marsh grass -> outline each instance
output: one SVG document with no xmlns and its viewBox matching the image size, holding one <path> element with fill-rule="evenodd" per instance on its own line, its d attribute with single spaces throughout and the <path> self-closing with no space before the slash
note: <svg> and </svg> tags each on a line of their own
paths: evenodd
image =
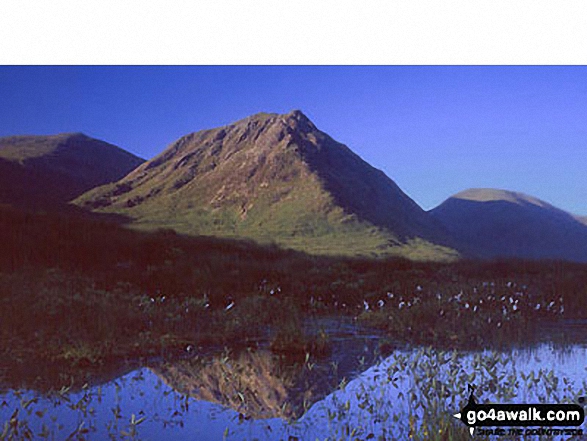
<svg viewBox="0 0 587 441">
<path fill-rule="evenodd" d="M 584 310 L 575 306 L 578 296 L 586 289 L 567 284 L 557 286 L 547 279 L 550 275 L 544 274 L 542 284 L 520 274 L 500 278 L 495 276 L 484 279 L 467 279 L 453 277 L 452 283 L 442 286 L 433 280 L 415 285 L 412 290 L 394 290 L 371 301 L 371 308 L 367 302 L 358 319 L 388 332 L 389 338 L 417 345 L 433 345 L 437 347 L 475 349 L 489 347 L 500 348 L 526 345 L 536 343 L 541 336 L 540 331 L 545 324 L 555 324 L 564 319 L 582 317 Z"/>
<path fill-rule="evenodd" d="M 267 340 L 272 334 L 276 351 L 292 349 L 292 355 L 301 351 L 312 352 L 320 347 L 317 339 L 305 335 L 297 308 L 287 300 L 257 295 L 244 299 L 229 310 L 224 307 L 211 308 L 207 299 L 189 299 L 145 296 L 128 286 L 120 286 L 109 292 L 96 288 L 93 282 L 82 277 L 74 279 L 58 271 L 50 270 L 45 273 L 0 275 L 1 307 L 7 318 L 0 324 L 0 336 L 4 355 L 0 365 L 0 372 L 5 382 L 17 387 L 28 385 L 45 389 L 68 382 L 72 376 L 80 386 L 88 379 L 79 375 L 80 369 L 90 375 L 109 370 L 117 373 L 124 365 L 135 366 L 148 359 L 181 357 L 205 350 L 227 346 L 234 348 L 255 347 L 259 341 Z"/>
<path fill-rule="evenodd" d="M 307 336 L 303 329 L 304 319 L 317 316 L 354 317 L 386 331 L 390 343 L 431 344 L 443 347 L 466 347 L 493 346 L 531 340 L 533 326 L 547 320 L 587 317 L 586 303 L 587 271 L 585 265 L 557 262 L 526 262 L 522 261 L 434 263 L 393 259 L 381 260 L 311 256 L 270 246 L 262 247 L 249 242 L 182 236 L 167 230 L 154 233 L 142 233 L 98 221 L 74 217 L 0 210 L 0 303 L 3 313 L 0 329 L 3 357 L 0 372 L 27 372 L 38 358 L 60 368 L 120 364 L 123 359 L 172 356 L 209 346 L 247 347 L 265 338 L 273 341 L 274 351 L 304 357 L 306 352 L 328 353 L 328 339 Z M 510 297 L 518 301 L 515 312 Z"/>
<path fill-rule="evenodd" d="M 343 383 L 321 410 L 322 418 L 327 421 L 332 432 L 328 439 L 400 439 L 431 440 L 471 440 L 468 428 L 452 416 L 464 407 L 468 399 L 468 385 L 473 384 L 478 403 L 578 403 L 580 398 L 585 392 L 586 384 L 564 377 L 554 370 L 546 368 L 534 369 L 522 368 L 511 355 L 490 351 L 472 353 L 424 348 L 418 350 L 397 351 L 389 358 L 367 371 L 360 382 Z M 476 434 L 475 439 L 490 439 Z M 513 436 L 499 439 L 518 439 Z"/>
<path fill-rule="evenodd" d="M 259 341 L 267 341 L 275 353 L 293 355 L 293 362 L 312 362 L 329 353 L 329 335 L 308 335 L 303 327 L 307 317 L 351 317 L 383 330 L 389 339 L 388 350 L 400 343 L 406 345 L 433 345 L 443 349 L 496 347 L 533 342 L 535 326 L 546 321 L 587 318 L 587 266 L 573 263 L 516 261 L 433 263 L 403 260 L 313 256 L 243 241 L 181 236 L 170 230 L 146 233 L 86 219 L 0 210 L 0 311 L 0 383 L 5 389 L 29 387 L 45 391 L 70 387 L 78 390 L 86 383 L 101 383 L 139 366 L 146 360 L 180 358 L 215 348 L 255 348 Z M 458 438 L 458 429 L 441 420 L 431 423 L 427 436 L 436 436 L 435 428 Z M 425 428 L 414 428 L 414 435 L 424 439 Z M 340 436 L 347 439 L 355 427 Z"/>
<path fill-rule="evenodd" d="M 398 351 L 350 382 L 345 380 L 325 399 L 304 409 L 306 416 L 293 421 L 271 421 L 272 430 L 264 430 L 268 422 L 253 419 L 236 411 L 227 416 L 226 439 L 242 439 L 243 433 L 250 433 L 251 437 L 260 439 L 379 440 L 470 440 L 468 428 L 451 416 L 464 406 L 468 398 L 468 385 L 473 384 L 478 403 L 561 402 L 579 402 L 578 397 L 585 395 L 585 385 L 564 377 L 552 369 L 530 369 L 521 367 L 511 355 L 489 351 L 473 353 L 422 348 L 410 351 Z M 198 401 L 180 388 L 174 392 L 160 381 L 153 386 L 157 395 L 147 389 L 154 385 L 139 371 L 100 387 L 85 386 L 77 391 L 67 388 L 45 394 L 15 391 L 1 395 L 8 407 L 7 418 L 0 430 L 0 439 L 83 439 L 144 439 L 154 427 L 165 427 L 171 437 L 182 437 L 189 428 L 198 406 Z M 244 369 L 242 379 L 226 379 L 226 402 L 234 401 L 237 408 L 255 397 L 245 389 L 234 389 L 247 378 L 247 357 L 232 370 L 228 366 L 236 360 L 229 356 L 215 356 L 214 360 L 184 361 L 180 363 L 182 373 L 188 365 L 193 371 L 194 381 L 203 381 L 202 370 L 218 365 L 227 377 L 239 376 L 239 369 Z M 147 412 L 148 401 L 145 396 L 166 402 L 160 413 Z M 73 416 L 61 424 L 51 419 L 61 407 Z M 144 408 L 124 409 L 124 402 L 137 399 Z M 290 379 L 291 367 L 284 365 L 282 375 Z M 305 381 L 311 381 L 312 376 L 304 372 Z M 98 414 L 109 414 L 106 420 L 98 418 Z M 474 439 L 490 439 L 476 435 Z"/>
</svg>

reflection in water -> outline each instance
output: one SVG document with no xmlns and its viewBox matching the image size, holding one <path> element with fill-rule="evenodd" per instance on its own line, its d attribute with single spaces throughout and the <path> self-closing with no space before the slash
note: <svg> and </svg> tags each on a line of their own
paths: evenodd
<svg viewBox="0 0 587 441">
<path fill-rule="evenodd" d="M 298 419 L 313 404 L 332 392 L 344 378 L 348 379 L 356 376 L 374 362 L 378 353 L 377 336 L 353 325 L 340 321 L 321 324 L 329 329 L 331 350 L 328 355 L 317 358 L 308 354 L 305 360 L 295 360 L 283 355 L 278 355 L 266 349 L 250 349 L 235 353 L 227 352 L 206 357 L 197 357 L 159 364 L 151 369 L 167 384 L 179 393 L 201 400 L 219 404 L 236 411 L 243 417 L 256 419 L 279 418 L 290 421 Z M 319 331 L 308 328 L 308 332 Z"/>
<path fill-rule="evenodd" d="M 194 398 L 220 404 L 238 412 L 245 417 L 257 419 L 268 418 L 280 418 L 291 420 L 299 418 L 304 413 L 304 407 L 328 394 L 337 383 L 334 369 L 328 365 L 313 366 L 308 363 L 289 364 L 287 360 L 266 350 L 253 351 L 249 350 L 234 356 L 223 355 L 210 358 L 197 358 L 162 364 L 152 370 L 176 391 Z"/>
<path fill-rule="evenodd" d="M 80 391 L 85 384 L 91 386 L 105 384 L 123 376 L 139 368 L 144 364 L 137 360 L 122 360 L 116 363 L 102 364 L 74 365 L 60 362 L 52 363 L 40 359 L 38 363 L 21 362 L 7 366 L 0 365 L 0 391 L 26 389 L 35 390 L 46 394 L 64 389 L 71 391 Z"/>
<path fill-rule="evenodd" d="M 233 439 L 314 439 L 358 437 L 362 439 L 382 435 L 390 439 L 406 439 L 416 431 L 425 440 L 426 431 L 443 423 L 463 430 L 449 415 L 462 406 L 467 397 L 467 383 L 474 383 L 479 401 L 508 402 L 558 402 L 584 394 L 587 348 L 578 344 L 561 351 L 546 342 L 534 348 L 497 353 L 487 352 L 451 352 L 415 349 L 396 349 L 388 358 L 370 367 L 365 354 L 372 353 L 374 339 L 354 339 L 333 339 L 333 350 L 329 358 L 318 360 L 312 358 L 296 364 L 263 349 L 188 358 L 172 362 L 164 362 L 141 368 L 100 386 L 88 386 L 76 391 L 64 390 L 46 394 L 12 389 L 0 395 L 0 430 L 19 439 L 44 437 L 50 439 L 125 439 L 129 438 L 159 440 L 171 439 L 204 440 Z M 351 381 L 344 380 L 363 370 Z"/>
</svg>

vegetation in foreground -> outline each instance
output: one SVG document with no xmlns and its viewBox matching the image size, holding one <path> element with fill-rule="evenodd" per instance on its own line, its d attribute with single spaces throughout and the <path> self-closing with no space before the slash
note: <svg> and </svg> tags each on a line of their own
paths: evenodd
<svg viewBox="0 0 587 441">
<path fill-rule="evenodd" d="M 292 440 L 315 439 L 328 441 L 341 440 L 470 440 L 468 427 L 452 417 L 453 413 L 463 408 L 468 398 L 468 385 L 473 383 L 478 403 L 537 402 L 577 403 L 585 393 L 587 384 L 560 376 L 552 369 L 522 369 L 512 357 L 492 351 L 474 354 L 427 348 L 413 351 L 399 351 L 383 362 L 373 367 L 371 375 L 364 375 L 350 382 L 343 380 L 328 397 L 309 410 L 305 417 L 293 422 L 276 419 L 256 421 L 237 411 L 222 416 L 222 422 L 227 424 L 223 439 L 241 439 L 248 434 L 257 439 L 287 439 Z M 142 371 L 103 387 L 84 387 L 76 393 L 67 388 L 45 395 L 16 391 L 1 396 L 9 402 L 10 416 L 3 426 L 0 439 L 64 438 L 64 433 L 71 439 L 91 439 L 99 435 L 113 439 L 141 439 L 162 426 L 170 437 L 183 437 L 196 428 L 200 412 L 193 410 L 195 397 L 182 387 L 172 392 L 159 381 L 155 386 L 157 398 L 166 404 L 161 410 L 154 412 L 142 407 L 125 408 L 125 400 L 136 400 L 144 406 L 148 404 L 152 385 Z M 254 397 L 246 391 L 246 386 L 234 382 L 229 385 L 229 393 L 244 406 L 257 406 L 246 402 Z M 55 418 L 64 411 L 73 416 L 57 424 Z M 476 434 L 475 439 L 490 439 Z M 228 375 L 235 375 L 234 370 L 228 370 Z M 195 377 L 193 381 L 206 381 Z M 500 439 L 518 439 L 506 437 Z"/>
<path fill-rule="evenodd" d="M 50 378 L 49 369 L 67 377 L 81 366 L 104 374 L 133 360 L 183 354 L 216 346 L 243 347 L 267 340 L 274 351 L 302 359 L 309 353 L 319 354 L 328 352 L 328 339 L 305 335 L 305 318 L 313 316 L 349 316 L 386 331 L 390 344 L 382 342 L 383 350 L 391 344 L 428 344 L 448 348 L 468 348 L 527 342 L 532 337 L 531 326 L 544 321 L 586 317 L 587 266 L 560 262 L 530 262 L 526 261 L 431 263 L 395 259 L 379 260 L 311 256 L 270 246 L 262 247 L 248 242 L 181 236 L 167 230 L 151 233 L 132 231 L 116 225 L 75 217 L 1 210 L 0 215 L 0 307 L 4 314 L 0 326 L 1 355 L 0 376 L 7 378 L 16 373 L 30 383 L 39 378 Z"/>
</svg>

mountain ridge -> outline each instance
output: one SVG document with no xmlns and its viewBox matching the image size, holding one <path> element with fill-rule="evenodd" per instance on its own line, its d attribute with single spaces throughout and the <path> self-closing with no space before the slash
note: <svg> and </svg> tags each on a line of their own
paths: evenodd
<svg viewBox="0 0 587 441">
<path fill-rule="evenodd" d="M 81 211 L 83 207 L 102 217 L 133 220 L 132 227 L 145 229 L 172 228 L 181 233 L 249 239 L 314 253 L 378 256 L 393 255 L 419 260 L 451 260 L 457 257 L 559 259 L 587 261 L 587 216 L 574 215 L 536 197 L 510 190 L 491 188 L 471 188 L 458 192 L 427 213 L 411 199 L 382 171 L 370 165 L 348 147 L 323 132 L 299 109 L 286 114 L 258 113 L 224 126 L 193 132 L 179 138 L 152 159 L 146 161 L 113 145 L 78 132 L 53 135 L 19 135 L 0 138 L 0 204 L 20 207 Z"/>
<path fill-rule="evenodd" d="M 121 181 L 89 191 L 75 202 L 93 210 L 112 211 L 134 217 L 138 225 L 167 227 L 191 234 L 208 234 L 235 237 L 247 237 L 262 241 L 273 240 L 282 245 L 303 250 L 310 244 L 312 251 L 341 252 L 350 247 L 352 253 L 360 249 L 367 253 L 395 253 L 400 247 L 425 248 L 447 255 L 457 255 L 449 247 L 450 239 L 444 228 L 424 211 L 381 171 L 368 164 L 346 146 L 322 132 L 298 109 L 286 114 L 259 113 L 225 126 L 191 133 L 170 144 L 162 153 L 138 167 Z"/>
</svg>

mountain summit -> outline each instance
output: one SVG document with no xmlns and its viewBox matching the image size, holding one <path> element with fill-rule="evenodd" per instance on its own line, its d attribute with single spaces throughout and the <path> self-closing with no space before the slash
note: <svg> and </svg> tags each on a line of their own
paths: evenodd
<svg viewBox="0 0 587 441">
<path fill-rule="evenodd" d="M 587 261 L 587 225 L 577 217 L 537 198 L 520 193 L 510 191 L 484 188 L 466 190 L 451 197 L 429 212 L 438 220 L 462 243 L 464 248 L 482 257 L 510 257 L 540 259 L 563 259 L 577 261 Z"/>
<path fill-rule="evenodd" d="M 87 136 L 79 132 L 44 136 L 13 136 L 0 138 L 0 203 L 23 207 L 44 208 L 52 208 L 65 205 L 68 201 L 97 186 L 118 180 L 144 161 L 128 152 L 113 145 Z"/>
<path fill-rule="evenodd" d="M 473 188 L 457 193 L 450 198 L 452 199 L 466 200 L 480 202 L 496 202 L 498 201 L 507 202 L 518 205 L 536 205 L 534 206 L 550 209 L 556 209 L 555 207 L 537 198 L 518 192 L 500 189 L 484 188 Z"/>
<path fill-rule="evenodd" d="M 312 252 L 350 254 L 399 254 L 417 258 L 453 257 L 457 254 L 448 248 L 433 244 L 448 243 L 447 234 L 442 226 L 412 200 L 385 174 L 369 165 L 347 147 L 319 130 L 301 111 L 296 110 L 284 115 L 260 113 L 223 127 L 201 131 L 184 136 L 169 146 L 159 155 L 142 165 L 118 182 L 92 190 L 78 199 L 77 203 L 95 210 L 121 213 L 133 217 L 138 227 L 171 227 L 182 233 L 251 238 L 263 242 L 272 241 L 285 246 Z"/>
</svg>

